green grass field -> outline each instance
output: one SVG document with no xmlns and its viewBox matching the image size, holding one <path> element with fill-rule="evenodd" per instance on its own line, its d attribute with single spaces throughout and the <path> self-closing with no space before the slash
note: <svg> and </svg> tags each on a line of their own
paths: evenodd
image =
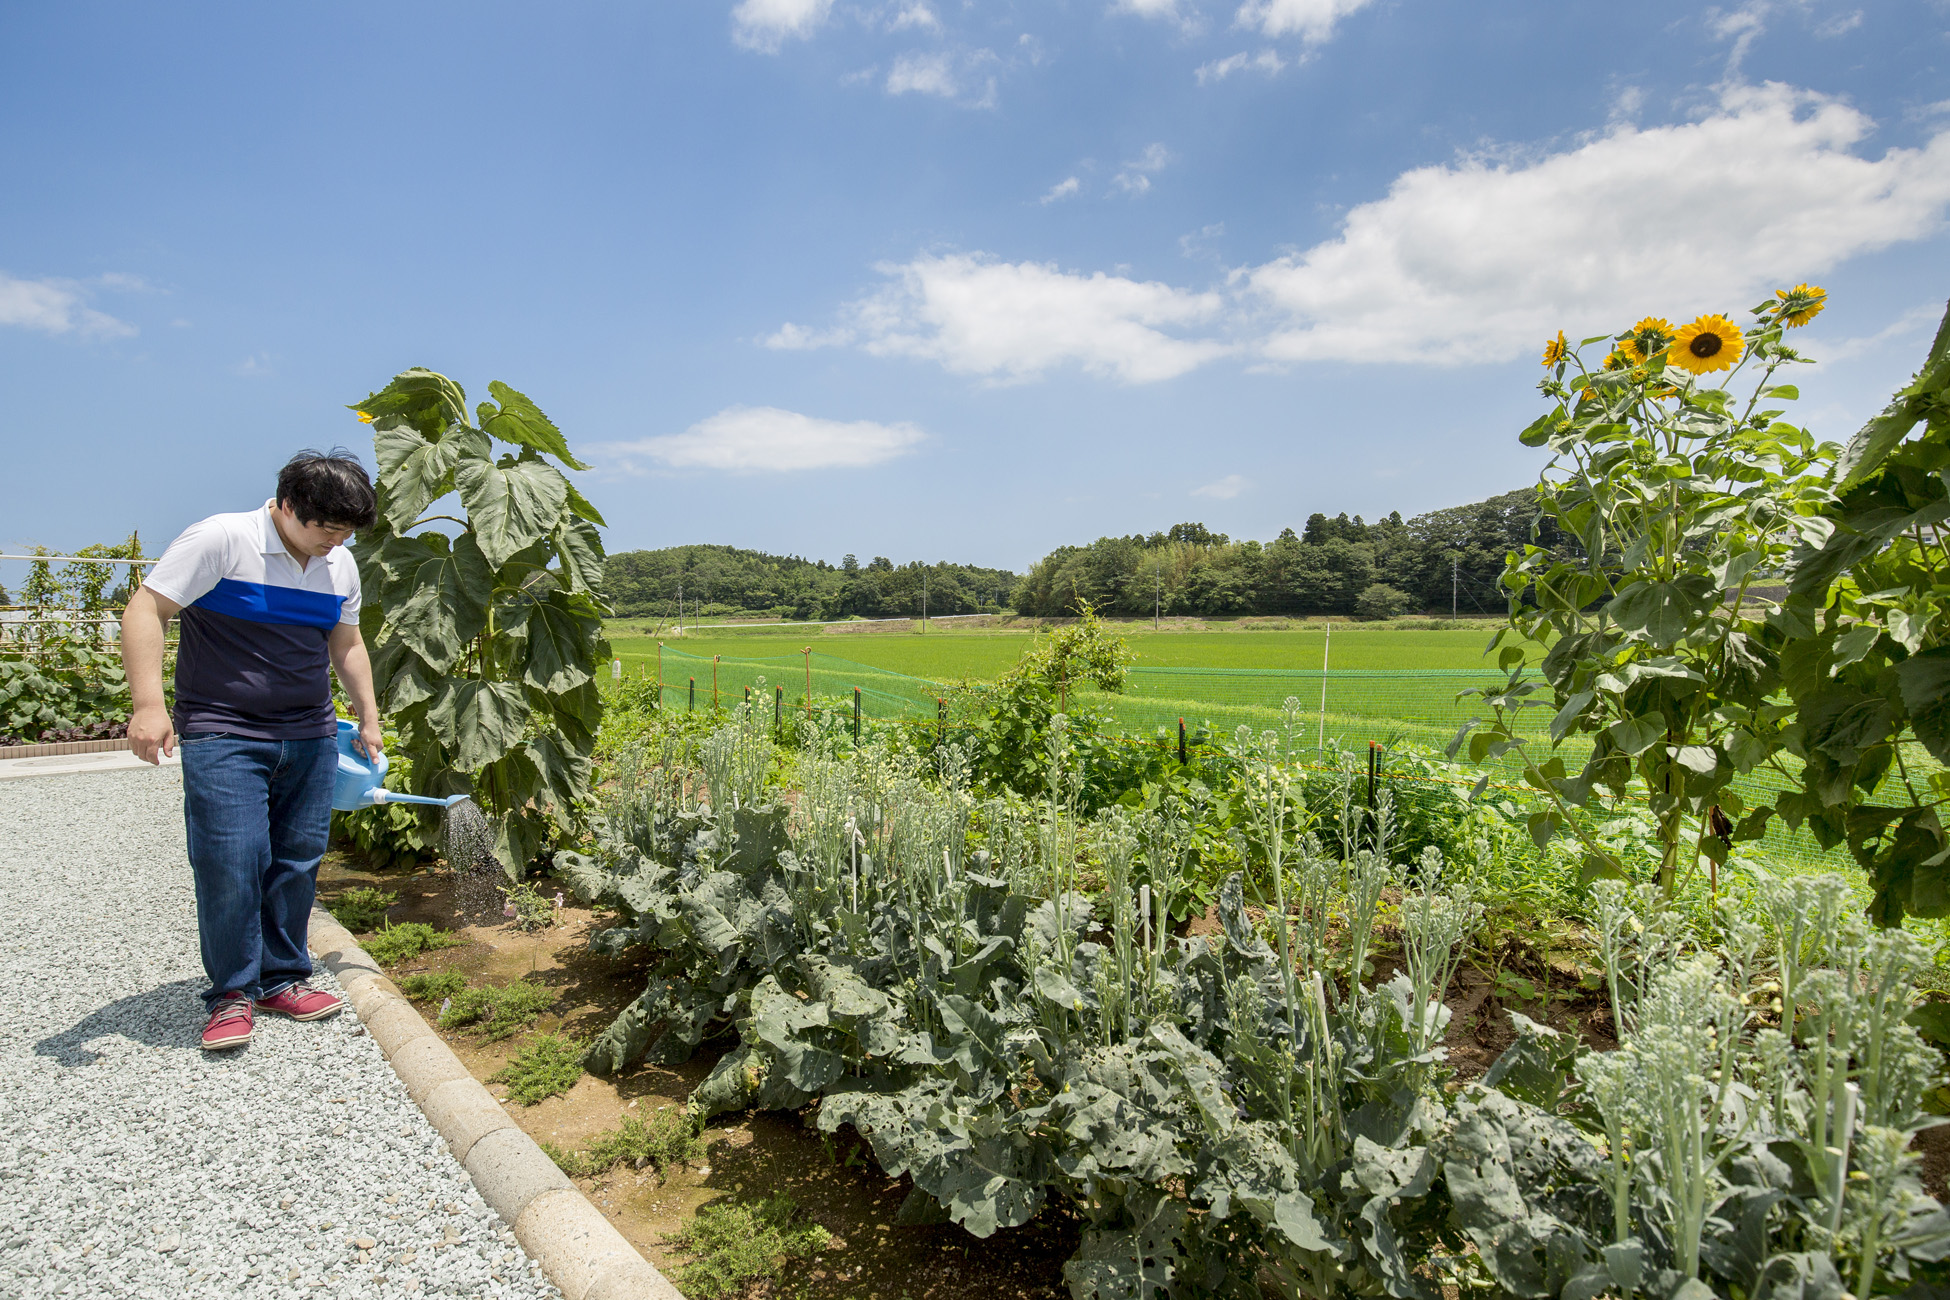
<svg viewBox="0 0 1950 1300">
<path fill-rule="evenodd" d="M 1013 665 L 1027 648 L 1031 635 L 1025 631 L 823 634 L 815 630 L 712 633 L 663 638 L 668 649 L 699 658 L 778 659 L 781 664 L 796 662 L 807 645 L 820 655 L 943 683 L 965 678 L 991 679 Z M 1316 627 L 1290 630 L 1154 632 L 1134 629 L 1124 633 L 1141 667 L 1319 670 L 1327 631 Z M 1487 624 L 1481 628 L 1430 630 L 1353 625 L 1337 626 L 1332 631 L 1331 669 L 1389 670 L 1484 667 L 1482 651 L 1494 628 Z M 639 624 L 624 620 L 610 631 L 613 651 L 634 674 L 638 665 L 655 663 L 658 638 L 633 634 Z"/>
</svg>

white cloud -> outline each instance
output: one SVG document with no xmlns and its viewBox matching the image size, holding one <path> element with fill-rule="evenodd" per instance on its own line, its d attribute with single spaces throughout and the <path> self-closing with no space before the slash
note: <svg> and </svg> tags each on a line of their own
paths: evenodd
<svg viewBox="0 0 1950 1300">
<path fill-rule="evenodd" d="M 1752 45 L 1765 31 L 1765 21 L 1773 7 L 1771 0 L 1750 0 L 1729 13 L 1711 9 L 1707 16 L 1708 27 L 1717 38 L 1734 41 L 1725 67 L 1729 80 L 1735 77 Z"/>
<path fill-rule="evenodd" d="M 1249 479 L 1238 474 L 1232 474 L 1191 490 L 1190 496 L 1216 500 L 1228 500 L 1239 496 L 1249 485 Z"/>
<path fill-rule="evenodd" d="M 1055 185 L 1041 197 L 1040 202 L 1046 205 L 1055 202 L 1075 196 L 1080 190 L 1080 179 L 1073 175 Z"/>
<path fill-rule="evenodd" d="M 1194 71 L 1200 86 L 1222 81 L 1236 73 L 1248 70 L 1258 71 L 1267 75 L 1276 75 L 1286 67 L 1286 63 L 1274 49 L 1262 49 L 1256 56 L 1242 52 L 1203 64 Z"/>
<path fill-rule="evenodd" d="M 895 31 L 911 28 L 939 31 L 942 27 L 940 20 L 926 3 L 918 3 L 903 4 L 887 24 L 888 31 Z"/>
<path fill-rule="evenodd" d="M 769 53 L 776 52 L 787 38 L 807 38 L 830 14 L 834 0 L 741 0 L 732 12 L 734 40 L 743 47 Z"/>
<path fill-rule="evenodd" d="M 1230 350 L 1213 340 L 1182 339 L 1164 331 L 1169 328 L 1201 325 L 1220 315 L 1224 301 L 1218 293 L 1190 293 L 1164 284 L 1098 274 L 1084 276 L 1034 262 L 1008 263 L 953 253 L 878 268 L 894 282 L 852 306 L 851 323 L 864 348 L 874 355 L 915 357 L 936 361 L 952 371 L 989 377 L 1000 382 L 1028 379 L 1060 365 L 1076 364 L 1091 373 L 1135 384 L 1178 376 Z"/>
<path fill-rule="evenodd" d="M 84 287 L 74 281 L 56 278 L 32 280 L 14 278 L 0 271 L 0 326 L 14 326 L 50 334 L 75 334 L 97 338 L 127 337 L 136 334 L 136 327 L 88 306 Z M 103 277 L 105 283 L 114 277 Z"/>
<path fill-rule="evenodd" d="M 1146 148 L 1140 158 L 1129 163 L 1113 178 L 1112 185 L 1122 192 L 1135 196 L 1147 192 L 1151 186 L 1151 176 L 1164 169 L 1170 160 L 1170 154 L 1162 143 L 1153 143 Z"/>
<path fill-rule="evenodd" d="M 957 101 L 968 107 L 987 108 L 995 104 L 996 80 L 987 70 L 999 61 L 987 48 L 970 50 L 904 53 L 896 58 L 887 76 L 885 88 L 890 96 L 912 93 L 927 94 Z"/>
<path fill-rule="evenodd" d="M 888 75 L 886 89 L 888 94 L 921 93 L 953 99 L 959 92 L 952 60 L 946 53 L 906 53 L 897 57 Z"/>
<path fill-rule="evenodd" d="M 818 418 L 774 407 L 734 406 L 695 424 L 681 433 L 618 443 L 599 444 L 591 449 L 592 459 L 608 468 L 639 473 L 642 460 L 651 460 L 672 468 L 754 472 L 780 472 L 835 468 L 862 468 L 880 464 L 911 451 L 926 435 L 910 423 L 884 424 L 868 421 L 845 422 Z"/>
<path fill-rule="evenodd" d="M 1863 23 L 1866 14 L 1860 9 L 1836 15 L 1818 24 L 1814 30 L 1816 36 L 1825 39 L 1837 38 L 1858 27 Z"/>
<path fill-rule="evenodd" d="M 1240 274 L 1258 305 L 1282 317 L 1264 348 L 1273 359 L 1462 363 L 1520 356 L 1561 325 L 1575 336 L 1614 328 L 1647 311 L 1679 319 L 1703 310 L 1736 310 L 1772 286 L 1823 273 L 1852 255 L 1933 234 L 1950 202 L 1950 130 L 1920 149 L 1893 149 L 1874 160 L 1850 152 L 1875 126 L 1866 115 L 1840 102 L 1772 84 L 1727 90 L 1717 112 L 1697 122 L 1645 129 L 1622 123 L 1580 147 L 1523 163 L 1472 158 L 1404 173 L 1383 197 L 1351 210 L 1337 238 Z"/>
<path fill-rule="evenodd" d="M 1269 38 L 1296 34 L 1310 44 L 1328 40 L 1339 20 L 1365 7 L 1372 0 L 1246 0 L 1237 13 L 1237 25 L 1256 29 Z"/>
<path fill-rule="evenodd" d="M 1147 18 L 1175 19 L 1179 17 L 1177 0 L 1116 0 L 1111 6 L 1111 12 L 1124 12 Z"/>
<path fill-rule="evenodd" d="M 260 351 L 245 358 L 231 367 L 233 373 L 245 377 L 258 377 L 275 373 L 275 359 L 267 352 Z"/>
</svg>

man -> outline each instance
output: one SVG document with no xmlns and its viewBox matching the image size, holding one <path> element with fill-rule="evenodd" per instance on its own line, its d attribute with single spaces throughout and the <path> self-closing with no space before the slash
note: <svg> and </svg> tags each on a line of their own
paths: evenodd
<svg viewBox="0 0 1950 1300">
<path fill-rule="evenodd" d="M 276 497 L 257 511 L 217 515 L 193 525 L 172 543 L 128 604 L 122 626 L 122 653 L 134 705 L 128 733 L 135 755 L 154 764 L 180 747 L 189 855 L 195 883 L 202 962 L 211 983 L 201 1044 L 206 1051 L 238 1047 L 251 1040 L 254 1009 L 310 1021 L 337 1014 L 342 1001 L 306 985 L 313 969 L 306 942 L 318 865 L 326 847 L 337 762 L 337 727 L 327 663 L 334 667 L 359 719 L 358 748 L 370 758 L 383 748 L 369 661 L 359 630 L 360 585 L 355 562 L 341 545 L 376 518 L 375 492 L 361 464 L 348 453 L 295 455 L 279 474 Z M 173 718 L 165 707 L 160 668 L 169 619 L 181 615 Z"/>
</svg>

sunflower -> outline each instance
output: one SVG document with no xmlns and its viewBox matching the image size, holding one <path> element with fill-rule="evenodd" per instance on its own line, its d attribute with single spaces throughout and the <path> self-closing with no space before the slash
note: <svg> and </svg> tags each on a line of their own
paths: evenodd
<svg viewBox="0 0 1950 1300">
<path fill-rule="evenodd" d="M 358 418 L 360 422 L 370 424 L 372 423 L 376 417 L 362 410 L 356 412 Z"/>
<path fill-rule="evenodd" d="M 1554 339 L 1547 341 L 1541 364 L 1547 369 L 1563 363 L 1570 352 L 1564 332 L 1560 330 Z"/>
<path fill-rule="evenodd" d="M 1740 330 L 1730 319 L 1718 314 L 1705 314 L 1679 329 L 1668 351 L 1669 363 L 1698 375 L 1728 369 L 1738 360 L 1744 349 L 1744 340 Z"/>
<path fill-rule="evenodd" d="M 1629 355 L 1621 348 L 1615 348 L 1612 352 L 1607 355 L 1603 364 L 1603 368 L 1608 371 L 1617 371 L 1626 369 L 1633 364 L 1634 358 Z"/>
<path fill-rule="evenodd" d="M 1662 318 L 1646 317 L 1639 322 L 1619 341 L 1619 348 L 1632 362 L 1641 363 L 1659 354 L 1672 342 L 1675 332 L 1669 321 Z"/>
<path fill-rule="evenodd" d="M 1780 300 L 1778 321 L 1788 327 L 1795 327 L 1805 324 L 1821 312 L 1825 305 L 1826 291 L 1819 286 L 1802 283 L 1789 290 L 1776 290 L 1776 296 Z"/>
</svg>

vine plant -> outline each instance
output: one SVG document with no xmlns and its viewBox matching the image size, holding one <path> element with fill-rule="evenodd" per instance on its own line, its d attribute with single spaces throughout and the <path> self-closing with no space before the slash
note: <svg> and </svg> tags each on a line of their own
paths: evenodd
<svg viewBox="0 0 1950 1300">
<path fill-rule="evenodd" d="M 588 468 L 573 456 L 562 433 L 528 397 L 497 381 L 470 420 L 462 387 L 442 374 L 415 367 L 352 407 L 374 430 L 380 517 L 355 545 L 368 598 L 362 616 L 381 704 L 412 763 L 412 784 L 419 793 L 472 795 L 496 820 L 496 854 L 515 877 L 554 833 L 571 834 L 592 790 L 590 758 L 603 709 L 593 674 L 609 650 L 602 631 L 600 514 L 549 458 L 574 471 Z M 460 515 L 433 509 L 450 492 L 459 495 Z M 496 441 L 516 449 L 495 456 Z"/>
</svg>

